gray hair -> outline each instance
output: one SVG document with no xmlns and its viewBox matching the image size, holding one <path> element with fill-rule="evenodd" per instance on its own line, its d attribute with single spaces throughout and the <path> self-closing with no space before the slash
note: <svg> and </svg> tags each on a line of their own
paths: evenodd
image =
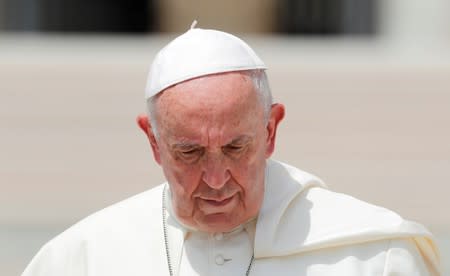
<svg viewBox="0 0 450 276">
<path fill-rule="evenodd" d="M 263 107 L 264 111 L 264 118 L 265 124 L 267 124 L 270 114 L 272 104 L 273 100 L 266 72 L 264 70 L 256 69 L 257 70 L 252 70 L 240 71 L 244 74 L 250 77 L 253 83 L 255 90 L 258 94 L 258 98 Z M 157 100 L 161 94 L 160 92 L 154 96 L 148 99 L 147 100 L 147 111 L 152 130 L 155 137 L 158 138 L 157 124 L 156 119 L 156 108 Z"/>
</svg>

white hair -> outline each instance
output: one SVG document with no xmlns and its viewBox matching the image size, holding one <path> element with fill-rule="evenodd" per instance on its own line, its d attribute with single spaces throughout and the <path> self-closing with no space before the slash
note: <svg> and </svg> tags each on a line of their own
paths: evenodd
<svg viewBox="0 0 450 276">
<path fill-rule="evenodd" d="M 242 73 L 250 77 L 252 81 L 259 100 L 263 107 L 265 124 L 267 124 L 269 117 L 273 100 L 267 76 L 265 71 L 257 69 L 253 70 L 239 71 Z M 157 124 L 156 117 L 156 109 L 157 101 L 161 93 L 159 93 L 154 96 L 147 99 L 147 111 L 150 123 L 154 136 L 158 138 Z"/>
</svg>

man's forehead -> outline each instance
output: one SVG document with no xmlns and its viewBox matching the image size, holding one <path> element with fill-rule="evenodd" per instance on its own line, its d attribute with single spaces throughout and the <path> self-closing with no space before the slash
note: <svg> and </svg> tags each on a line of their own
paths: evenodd
<svg viewBox="0 0 450 276">
<path fill-rule="evenodd" d="M 242 101 L 255 91 L 252 80 L 248 74 L 244 72 L 236 71 L 238 72 L 231 72 L 207 75 L 182 82 L 166 89 L 160 96 L 160 100 L 167 100 L 194 104 L 203 101 L 211 100 L 221 102 L 224 100 L 231 100 Z"/>
<path fill-rule="evenodd" d="M 251 79 L 247 74 L 233 72 L 197 78 L 169 88 L 160 95 L 157 102 L 158 122 L 161 134 L 171 144 L 188 145 L 207 145 L 211 143 L 223 145 L 230 143 L 239 136 L 252 136 L 258 125 L 258 120 L 262 120 L 263 112 Z"/>
<path fill-rule="evenodd" d="M 227 124 L 234 124 L 236 128 L 244 120 L 250 120 L 257 119 L 260 112 L 257 110 L 260 104 L 251 80 L 246 80 L 246 83 L 242 83 L 242 77 L 239 73 L 237 79 L 240 83 L 227 83 L 230 79 L 229 77 L 221 78 L 214 76 L 191 81 L 172 87 L 168 89 L 160 95 L 155 103 L 157 120 L 160 128 L 167 128 L 167 131 L 174 131 L 181 132 L 195 124 L 198 130 L 202 126 L 210 128 L 218 128 L 222 125 Z M 205 79 L 214 80 L 202 83 Z"/>
</svg>

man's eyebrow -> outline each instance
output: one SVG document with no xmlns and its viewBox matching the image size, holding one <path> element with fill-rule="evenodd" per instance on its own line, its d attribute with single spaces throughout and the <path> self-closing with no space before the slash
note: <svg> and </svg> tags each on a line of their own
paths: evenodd
<svg viewBox="0 0 450 276">
<path fill-rule="evenodd" d="M 173 149 L 187 149 L 199 148 L 203 147 L 199 144 L 194 142 L 186 141 L 178 141 L 180 142 L 175 142 L 169 145 Z M 245 143 L 249 142 L 252 140 L 253 136 L 247 135 L 241 135 L 239 136 L 234 138 L 226 145 Z"/>
<path fill-rule="evenodd" d="M 241 135 L 235 138 L 229 143 L 228 144 L 228 145 L 233 144 L 246 143 L 252 140 L 253 137 L 248 135 Z"/>
<path fill-rule="evenodd" d="M 185 141 L 181 141 L 181 142 L 172 143 L 171 148 L 176 149 L 185 149 L 196 148 L 200 147 L 200 145 L 195 143 Z"/>
</svg>

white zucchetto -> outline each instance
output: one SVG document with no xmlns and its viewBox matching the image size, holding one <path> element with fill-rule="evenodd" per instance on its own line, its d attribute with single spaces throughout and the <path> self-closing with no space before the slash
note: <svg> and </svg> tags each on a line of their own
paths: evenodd
<svg viewBox="0 0 450 276">
<path fill-rule="evenodd" d="M 147 99 L 154 96 L 169 87 L 178 83 L 194 78 L 211 74 L 236 71 L 259 69 L 266 69 L 265 65 L 252 49 L 245 42 L 233 35 L 221 31 L 193 28 L 176 38 L 158 52 L 151 66 L 147 81 L 145 92 L 145 98 Z"/>
</svg>

